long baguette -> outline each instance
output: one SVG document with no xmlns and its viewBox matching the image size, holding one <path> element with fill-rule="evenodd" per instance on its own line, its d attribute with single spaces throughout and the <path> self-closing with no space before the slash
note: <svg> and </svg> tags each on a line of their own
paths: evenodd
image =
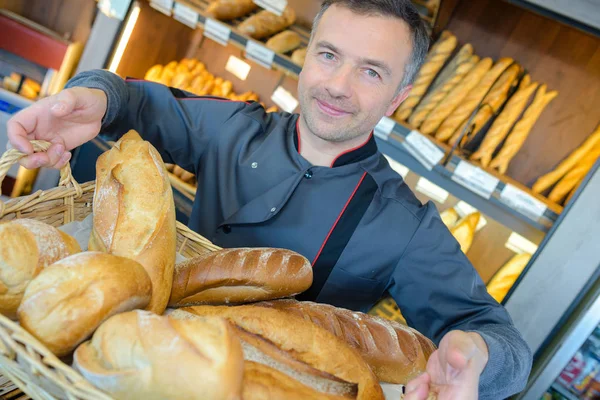
<svg viewBox="0 0 600 400">
<path fill-rule="evenodd" d="M 544 175 L 537 180 L 533 186 L 532 190 L 536 193 L 540 193 L 544 191 L 555 183 L 580 161 L 585 155 L 588 152 L 600 142 L 600 127 L 599 125 L 595 132 L 590 135 L 582 145 L 573 152 L 562 162 L 558 165 L 554 171 Z"/>
<path fill-rule="evenodd" d="M 584 156 L 585 157 L 562 178 L 549 194 L 548 199 L 556 203 L 560 203 L 571 191 L 585 176 L 591 169 L 600 156 L 600 145 L 597 146 Z"/>
<path fill-rule="evenodd" d="M 444 31 L 438 40 L 431 49 L 426 59 L 417 76 L 409 95 L 396 112 L 394 117 L 399 120 L 404 121 L 408 118 L 423 96 L 456 47 L 458 42 L 456 37 L 448 31 Z"/>
<path fill-rule="evenodd" d="M 523 117 L 516 125 L 508 137 L 505 143 L 497 156 L 491 162 L 490 167 L 498 170 L 501 174 L 505 173 L 510 162 L 521 148 L 539 117 L 545 108 L 558 94 L 556 91 L 546 92 L 546 85 L 542 85 L 538 91 L 532 104 L 528 108 Z"/>
</svg>

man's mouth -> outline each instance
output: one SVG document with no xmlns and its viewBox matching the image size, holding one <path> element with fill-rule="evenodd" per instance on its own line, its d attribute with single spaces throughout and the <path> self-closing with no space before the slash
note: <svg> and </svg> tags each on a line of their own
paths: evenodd
<svg viewBox="0 0 600 400">
<path fill-rule="evenodd" d="M 342 117 L 351 114 L 351 112 L 349 112 L 334 106 L 332 104 L 322 101 L 318 99 L 315 99 L 320 110 L 326 114 L 332 117 Z"/>
</svg>

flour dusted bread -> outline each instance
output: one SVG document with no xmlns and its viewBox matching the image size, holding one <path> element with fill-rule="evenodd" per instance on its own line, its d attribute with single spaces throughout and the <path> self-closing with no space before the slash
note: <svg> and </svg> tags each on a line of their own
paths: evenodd
<svg viewBox="0 0 600 400">
<path fill-rule="evenodd" d="M 265 248 L 245 248 L 241 249 L 226 249 L 209 253 L 189 259 L 177 265 L 175 269 L 172 291 L 169 306 L 174 307 L 208 304 L 214 305 L 244 303 L 293 296 L 306 290 L 311 286 L 313 277 L 311 263 L 304 257 L 289 250 Z"/>
<path fill-rule="evenodd" d="M 243 374 L 243 358 L 239 339 L 233 334 L 231 326 L 221 318 L 199 318 L 192 320 L 178 320 L 138 310 L 117 315 L 104 322 L 94 334 L 91 340 L 79 346 L 74 355 L 74 366 L 86 379 L 118 400 L 132 399 L 157 400 L 240 400 Z"/>
<path fill-rule="evenodd" d="M 144 268 L 135 261 L 101 252 L 83 252 L 65 258 L 44 269 L 37 277 L 33 279 L 27 288 L 17 314 L 22 327 L 47 346 L 49 350 L 58 356 L 66 356 L 80 343 L 91 335 L 101 322 L 114 314 L 146 306 L 150 300 L 151 290 L 151 282 Z"/>
<path fill-rule="evenodd" d="M 99 156 L 96 166 L 96 184 L 93 207 L 93 227 L 88 250 L 106 252 L 138 261 L 147 271 L 152 281 L 152 298 L 147 309 L 161 315 L 166 307 L 171 291 L 176 252 L 175 210 L 172 191 L 166 169 L 160 155 L 152 145 L 144 140 L 134 131 L 130 131 L 121 138 L 112 149 Z"/>
<path fill-rule="evenodd" d="M 46 267 L 61 259 L 81 251 L 80 247 L 74 238 L 51 226 L 39 221 L 28 219 L 19 219 L 0 223 L 0 313 L 12 319 L 16 319 L 16 313 L 26 288 L 30 281 Z"/>
</svg>

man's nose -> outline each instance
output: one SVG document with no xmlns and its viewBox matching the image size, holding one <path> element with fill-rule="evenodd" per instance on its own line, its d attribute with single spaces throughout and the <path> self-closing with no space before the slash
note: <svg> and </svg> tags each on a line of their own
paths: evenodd
<svg viewBox="0 0 600 400">
<path fill-rule="evenodd" d="M 337 98 L 347 98 L 351 97 L 352 91 L 352 85 L 353 73 L 352 69 L 348 66 L 344 66 L 336 70 L 335 73 L 326 81 L 325 87 L 328 92 L 330 96 Z"/>
</svg>

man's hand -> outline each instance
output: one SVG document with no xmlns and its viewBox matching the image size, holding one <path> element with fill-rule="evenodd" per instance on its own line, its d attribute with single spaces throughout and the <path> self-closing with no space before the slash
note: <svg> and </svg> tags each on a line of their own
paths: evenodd
<svg viewBox="0 0 600 400">
<path fill-rule="evenodd" d="M 405 400 L 426 400 L 431 389 L 436 392 L 438 400 L 477 400 L 478 394 L 479 378 L 488 361 L 488 352 L 486 343 L 479 334 L 472 332 L 453 331 L 446 334 L 440 343 L 439 348 L 431 355 L 427 365 L 427 372 L 407 384 Z"/>
<path fill-rule="evenodd" d="M 107 108 L 107 98 L 105 93 L 99 89 L 77 88 L 71 88 L 49 97 L 43 99 L 18 113 L 8 121 L 7 126 L 9 145 L 28 155 L 20 160 L 20 164 L 26 168 L 33 169 L 41 167 L 62 168 L 69 160 L 71 156 L 70 150 L 87 142 L 97 136 L 100 130 L 102 120 Z M 30 140 L 45 140 L 53 143 L 47 152 L 34 153 Z"/>
</svg>

